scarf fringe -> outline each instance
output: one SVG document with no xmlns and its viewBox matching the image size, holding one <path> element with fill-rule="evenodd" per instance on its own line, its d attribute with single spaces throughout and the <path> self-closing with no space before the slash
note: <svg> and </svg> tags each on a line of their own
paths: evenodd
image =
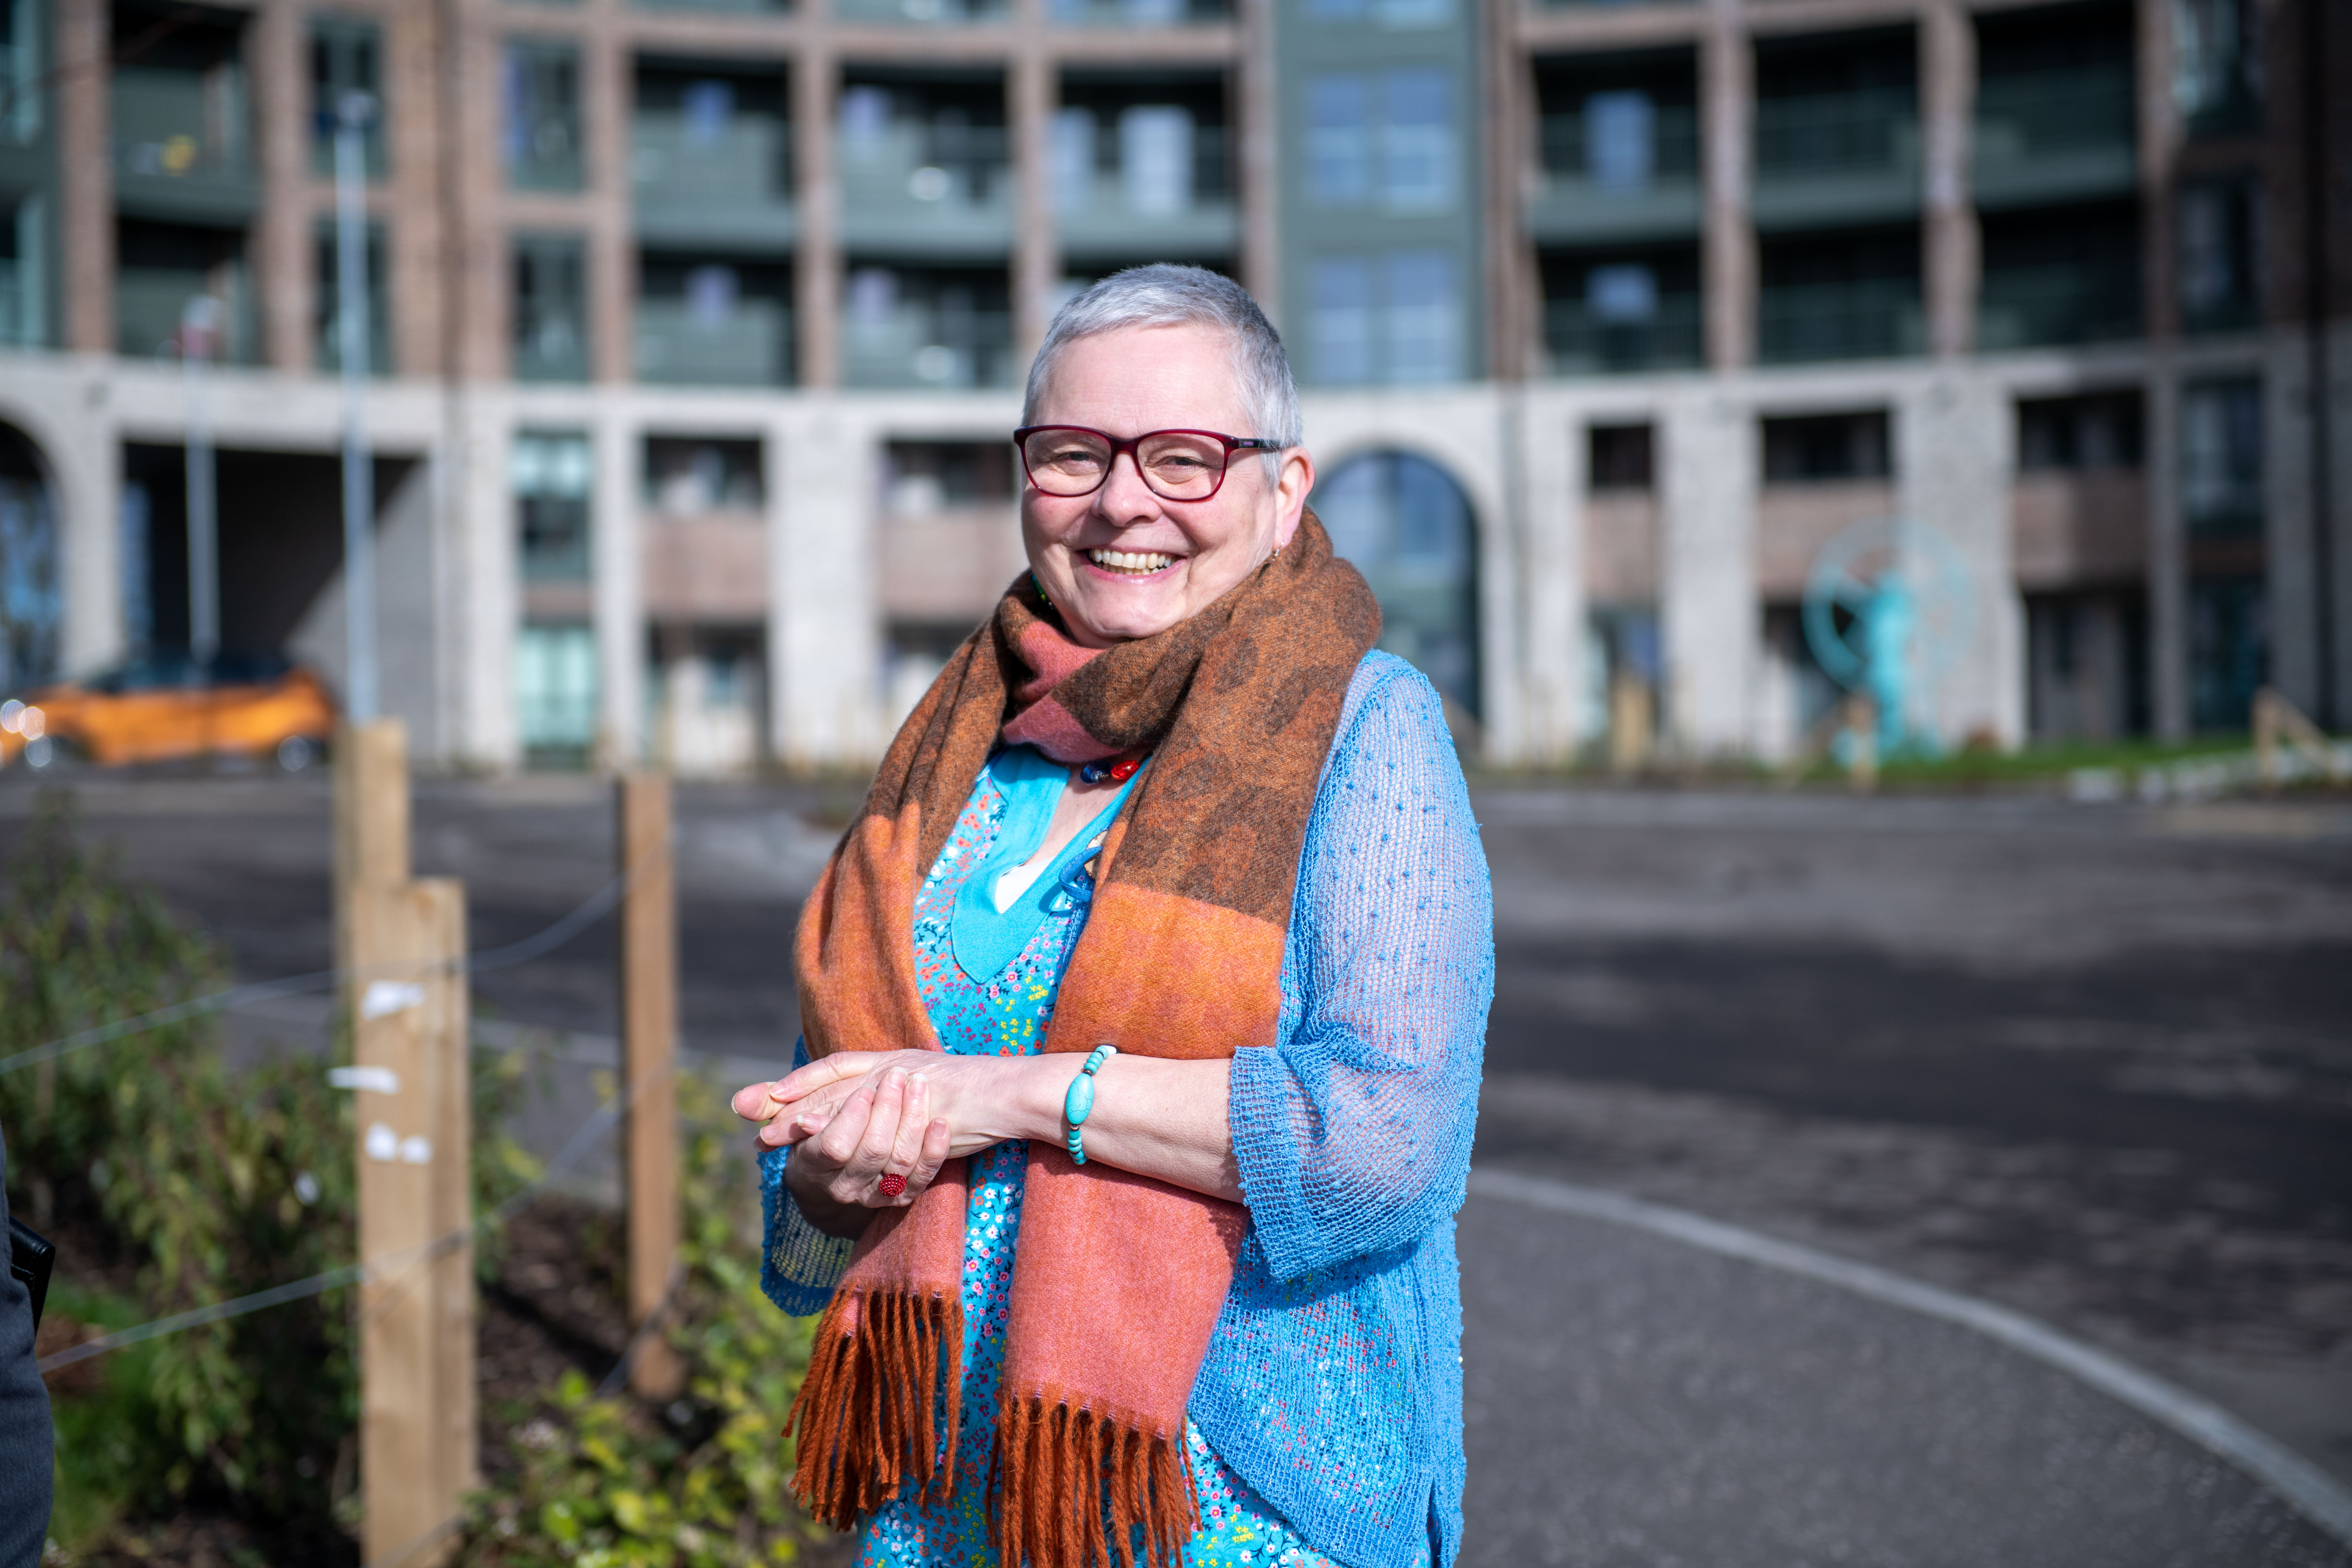
<svg viewBox="0 0 2352 1568">
<path fill-rule="evenodd" d="M 1181 1427 L 1176 1434 L 1147 1434 L 1139 1427 L 1073 1405 L 1067 1396 L 1050 1390 L 1003 1401 L 991 1469 L 990 1532 L 1002 1562 L 1036 1568 L 1109 1568 L 1115 1552 L 1121 1568 L 1178 1568 L 1185 1542 L 1199 1528 L 1192 1468 Z"/>
<path fill-rule="evenodd" d="M 901 1289 L 838 1294 L 818 1324 L 808 1369 L 785 1427 L 795 1435 L 797 1462 L 792 1488 L 813 1516 L 837 1531 L 845 1531 L 896 1497 L 906 1480 L 915 1480 L 923 1501 L 944 1502 L 952 1491 L 961 1390 L 962 1306 L 955 1291 L 919 1298 Z"/>
</svg>

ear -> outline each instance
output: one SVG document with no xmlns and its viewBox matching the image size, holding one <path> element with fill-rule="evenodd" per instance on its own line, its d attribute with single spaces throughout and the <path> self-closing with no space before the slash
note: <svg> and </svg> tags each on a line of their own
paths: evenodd
<svg viewBox="0 0 2352 1568">
<path fill-rule="evenodd" d="M 1286 450 L 1275 496 L 1276 513 L 1274 542 L 1276 550 L 1288 547 L 1301 522 L 1307 501 L 1314 488 L 1315 471 L 1312 458 L 1302 446 Z"/>
</svg>

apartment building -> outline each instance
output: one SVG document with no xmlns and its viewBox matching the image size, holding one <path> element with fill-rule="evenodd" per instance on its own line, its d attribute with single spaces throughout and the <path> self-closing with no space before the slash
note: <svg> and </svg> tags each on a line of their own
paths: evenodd
<svg viewBox="0 0 2352 1568">
<path fill-rule="evenodd" d="M 192 581 L 215 580 L 219 645 L 342 670 L 335 121 L 363 93 L 368 358 L 383 695 L 425 757 L 490 768 L 655 758 L 691 773 L 866 759 L 1020 565 L 1010 444 L 1027 355 L 1062 298 L 1124 265 L 1181 259 L 1228 271 L 1269 306 L 1302 376 L 1322 515 L 1382 596 L 1391 644 L 1439 683 L 1468 746 L 1498 764 L 1566 761 L 1603 738 L 1611 687 L 1648 689 L 1666 742 L 1687 754 L 1780 756 L 1803 742 L 1839 689 L 1803 624 L 1807 583 L 1878 529 L 1945 605 L 1914 652 L 1909 728 L 1943 743 L 2231 727 L 2263 678 L 2340 721 L 2352 701 L 2347 513 L 2352 309 L 2352 25 L 2304 0 L 0 0 L 0 684 L 117 666 L 189 641 Z M 190 431 L 211 451 L 217 572 L 189 565 Z"/>
</svg>

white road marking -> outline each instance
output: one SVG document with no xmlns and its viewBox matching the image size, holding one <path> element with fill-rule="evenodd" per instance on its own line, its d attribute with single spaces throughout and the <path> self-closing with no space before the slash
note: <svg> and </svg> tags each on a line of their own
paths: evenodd
<svg viewBox="0 0 2352 1568">
<path fill-rule="evenodd" d="M 1473 1170 L 1468 1185 L 1473 1194 L 1641 1229 L 1711 1252 L 1817 1280 L 1885 1303 L 1969 1328 L 2009 1348 L 2063 1371 L 2209 1450 L 2282 1495 L 2326 1532 L 2352 1545 L 2352 1490 L 2284 1446 L 2210 1403 L 2010 1309 L 1690 1213 L 1599 1189 L 1498 1171 Z"/>
</svg>

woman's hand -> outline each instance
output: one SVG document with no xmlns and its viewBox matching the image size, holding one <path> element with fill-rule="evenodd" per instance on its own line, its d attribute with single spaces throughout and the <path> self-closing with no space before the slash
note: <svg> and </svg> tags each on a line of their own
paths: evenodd
<svg viewBox="0 0 2352 1568">
<path fill-rule="evenodd" d="M 1014 1058 L 952 1056 L 935 1051 L 910 1050 L 884 1053 L 836 1053 L 818 1059 L 770 1084 L 748 1086 L 734 1098 L 736 1114 L 765 1124 L 757 1136 L 761 1146 L 799 1145 L 826 1133 L 861 1091 L 877 1090 L 894 1072 L 925 1086 L 930 1118 L 948 1123 L 949 1158 L 966 1157 L 1006 1140 L 1053 1134 L 1057 1124 L 1062 1091 L 1071 1064 L 1042 1057 Z"/>
<path fill-rule="evenodd" d="M 749 1086 L 733 1099 L 736 1111 L 749 1119 L 772 1118 L 758 1135 L 763 1146 L 796 1145 L 786 1170 L 786 1185 L 810 1223 L 829 1235 L 853 1237 L 862 1234 L 876 1209 L 908 1205 L 928 1187 L 949 1155 L 948 1123 L 932 1115 L 929 1084 L 903 1068 L 893 1065 L 853 1083 L 823 1112 L 804 1105 L 778 1113 L 772 1093 L 791 1080 Z"/>
</svg>

